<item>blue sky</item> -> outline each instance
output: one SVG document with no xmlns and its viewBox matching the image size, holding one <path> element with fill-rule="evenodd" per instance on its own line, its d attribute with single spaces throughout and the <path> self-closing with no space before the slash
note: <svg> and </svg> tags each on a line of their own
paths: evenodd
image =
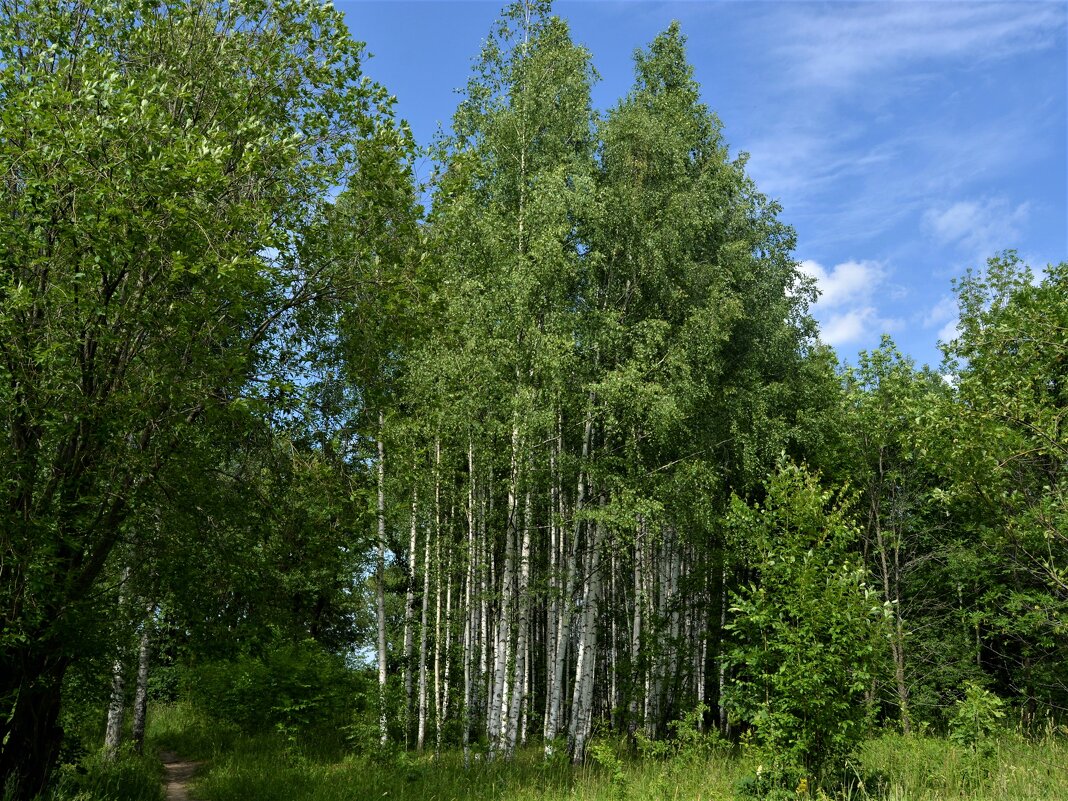
<svg viewBox="0 0 1068 801">
<path fill-rule="evenodd" d="M 874 347 L 884 331 L 920 363 L 938 364 L 937 340 L 953 336 L 956 313 L 951 280 L 1003 248 L 1014 248 L 1036 269 L 1068 257 L 1068 2 L 779 2 L 727 0 L 676 2 L 556 2 L 555 12 L 569 21 L 574 39 L 589 49 L 601 78 L 593 93 L 596 106 L 605 110 L 628 91 L 633 79 L 632 54 L 677 18 L 688 38 L 688 52 L 706 103 L 721 117 L 730 151 L 750 153 L 749 171 L 760 190 L 782 202 L 784 219 L 798 230 L 797 257 L 824 292 L 814 310 L 824 338 L 846 361 L 855 361 L 858 350 Z M 388 87 L 421 144 L 428 143 L 439 125 L 447 126 L 481 45 L 503 2 L 338 0 L 355 38 L 365 41 L 371 55 L 365 72 Z"/>
</svg>

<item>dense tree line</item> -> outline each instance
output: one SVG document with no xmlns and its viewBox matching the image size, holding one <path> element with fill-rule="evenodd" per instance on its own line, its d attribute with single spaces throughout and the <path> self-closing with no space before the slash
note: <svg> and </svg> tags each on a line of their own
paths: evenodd
<svg viewBox="0 0 1068 801">
<path fill-rule="evenodd" d="M 117 750 L 128 706 L 140 742 L 147 698 L 191 693 L 245 725 L 302 726 L 319 716 L 353 733 L 351 716 L 369 723 L 374 743 L 481 751 L 505 760 L 527 742 L 583 762 L 591 737 L 607 730 L 640 744 L 676 736 L 681 718 L 728 739 L 749 732 L 778 755 L 782 777 L 827 781 L 875 726 L 941 730 L 966 685 L 1012 701 L 1025 728 L 1060 716 L 1068 699 L 1064 653 L 1068 531 L 1068 264 L 1034 275 L 1009 252 L 959 282 L 960 328 L 940 373 L 918 368 L 887 340 L 852 367 L 838 365 L 807 311 L 816 289 L 797 269 L 793 233 L 729 150 L 686 61 L 685 38 L 675 24 L 636 54 L 633 89 L 604 114 L 592 107 L 593 63 L 546 2 L 513 4 L 489 36 L 449 131 L 431 148 L 438 168 L 423 212 L 410 165 L 416 151 L 385 90 L 360 75 L 361 51 L 333 9 L 302 1 L 116 3 L 0 4 L 4 253 L 0 287 L 0 486 L 4 494 L 0 580 L 0 784 L 16 799 L 40 793 L 83 716 L 108 707 L 107 748 Z M 373 652 L 372 674 L 352 665 Z"/>
</svg>

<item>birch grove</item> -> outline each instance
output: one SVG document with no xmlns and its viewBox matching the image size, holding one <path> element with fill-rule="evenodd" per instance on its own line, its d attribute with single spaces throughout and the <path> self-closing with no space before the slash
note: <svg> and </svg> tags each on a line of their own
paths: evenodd
<svg viewBox="0 0 1068 801">
<path fill-rule="evenodd" d="M 670 722 L 702 705 L 710 727 L 725 728 L 727 583 L 731 547 L 713 521 L 732 487 L 755 486 L 789 438 L 767 439 L 772 420 L 782 420 L 792 387 L 782 381 L 798 358 L 805 332 L 790 320 L 803 312 L 804 294 L 789 294 L 796 280 L 789 232 L 726 150 L 715 117 L 700 102 L 677 27 L 637 54 L 633 92 L 602 118 L 592 113 L 590 55 L 571 41 L 566 25 L 535 2 L 513 5 L 491 37 L 440 153 L 443 164 L 427 223 L 428 252 L 443 280 L 435 334 L 413 352 L 402 395 L 405 416 L 417 430 L 408 472 L 390 481 L 399 499 L 431 496 L 431 507 L 411 505 L 402 563 L 423 566 L 406 577 L 402 638 L 405 740 L 460 743 L 467 757 L 479 742 L 490 758 L 509 758 L 536 734 L 549 756 L 563 737 L 572 760 L 582 761 L 595 727 L 665 737 Z M 698 485 L 713 507 L 695 510 L 680 500 Z"/>
</svg>

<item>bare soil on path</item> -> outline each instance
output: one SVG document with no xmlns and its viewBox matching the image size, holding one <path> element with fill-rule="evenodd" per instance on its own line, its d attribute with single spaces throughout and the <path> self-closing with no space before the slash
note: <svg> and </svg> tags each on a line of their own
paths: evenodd
<svg viewBox="0 0 1068 801">
<path fill-rule="evenodd" d="M 165 775 L 166 797 L 167 801 L 196 801 L 189 795 L 188 784 L 204 762 L 183 760 L 174 751 L 161 751 L 160 756 L 165 768 Z"/>
</svg>

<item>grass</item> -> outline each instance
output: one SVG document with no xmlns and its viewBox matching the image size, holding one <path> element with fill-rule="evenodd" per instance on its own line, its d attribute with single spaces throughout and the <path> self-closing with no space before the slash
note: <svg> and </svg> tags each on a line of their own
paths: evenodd
<svg viewBox="0 0 1068 801">
<path fill-rule="evenodd" d="M 676 760 L 660 763 L 647 761 L 627 764 L 624 770 L 625 785 L 615 783 L 610 771 L 596 765 L 573 770 L 567 763 L 545 761 L 539 749 L 525 749 L 510 763 L 480 761 L 465 770 L 460 753 L 448 752 L 439 757 L 396 755 L 386 759 L 352 755 L 333 762 L 313 761 L 291 752 L 278 752 L 276 745 L 260 738 L 249 742 L 216 764 L 196 786 L 196 792 L 206 801 L 226 801 L 253 798 L 263 801 L 358 801 L 383 798 L 395 801 L 546 801 L 550 799 L 581 799 L 585 801 L 618 801 L 622 798 L 645 799 L 730 799 L 732 786 L 742 775 L 737 759 L 692 763 Z"/>
<path fill-rule="evenodd" d="M 697 748 L 666 759 L 631 759 L 619 747 L 602 740 L 595 762 L 577 769 L 558 759 L 546 762 L 539 747 L 523 748 L 511 763 L 477 761 L 465 770 L 461 753 L 452 750 L 437 757 L 396 752 L 385 754 L 352 754 L 326 741 L 267 734 L 249 737 L 214 723 L 186 707 L 159 708 L 150 720 L 150 741 L 152 748 L 175 750 L 184 757 L 210 761 L 193 788 L 194 797 L 207 801 L 368 801 L 379 798 L 391 801 L 746 801 L 743 788 L 762 758 L 749 749 Z M 1052 734 L 1037 740 L 1007 734 L 990 744 L 987 754 L 976 754 L 943 738 L 884 735 L 865 744 L 856 778 L 867 777 L 866 787 L 854 781 L 851 789 L 839 797 L 852 801 L 1055 801 L 1068 798 L 1068 739 Z"/>
<path fill-rule="evenodd" d="M 968 799 L 972 801 L 1055 801 L 1068 798 L 1068 742 L 1063 737 L 1049 736 L 1035 740 L 1007 733 L 991 744 L 989 755 L 980 755 L 954 745 L 942 738 L 888 735 L 867 743 L 863 755 L 864 767 L 889 777 L 886 801 L 942 801 L 946 799 Z"/>
<path fill-rule="evenodd" d="M 104 760 L 102 752 L 86 756 L 77 763 L 65 763 L 60 765 L 51 789 L 43 795 L 42 801 L 163 801 L 162 766 L 154 754 L 138 755 L 128 752 L 120 754 L 114 761 Z"/>
</svg>

